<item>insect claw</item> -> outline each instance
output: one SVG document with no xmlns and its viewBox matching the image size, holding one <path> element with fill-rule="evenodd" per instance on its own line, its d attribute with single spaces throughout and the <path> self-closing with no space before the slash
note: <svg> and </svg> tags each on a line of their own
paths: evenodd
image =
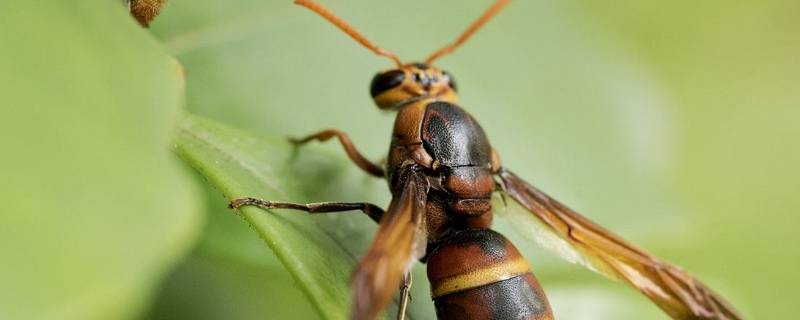
<svg viewBox="0 0 800 320">
<path fill-rule="evenodd" d="M 228 203 L 227 207 L 232 210 L 232 213 L 238 216 L 242 214 L 241 213 L 239 210 L 239 207 L 241 207 L 241 204 L 236 201 L 240 199 L 236 199 Z"/>
<path fill-rule="evenodd" d="M 244 203 L 247 198 L 238 198 L 229 202 L 228 207 L 230 209 L 237 210 L 242 206 L 246 204 Z"/>
<path fill-rule="evenodd" d="M 249 206 L 254 205 L 263 208 L 271 208 L 273 204 L 269 201 L 263 200 L 251 197 L 240 197 L 242 198 L 237 198 L 231 201 L 228 205 L 229 209 L 237 210 L 244 206 Z"/>
</svg>

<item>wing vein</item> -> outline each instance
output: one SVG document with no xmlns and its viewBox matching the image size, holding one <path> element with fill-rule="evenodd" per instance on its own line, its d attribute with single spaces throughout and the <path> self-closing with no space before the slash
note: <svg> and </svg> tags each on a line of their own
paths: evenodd
<svg viewBox="0 0 800 320">
<path fill-rule="evenodd" d="M 674 319 L 716 319 L 737 320 L 743 318 L 723 299 L 698 280 L 678 268 L 651 255 L 553 199 L 507 170 L 501 169 L 498 174 L 503 184 L 503 192 L 532 214 L 527 216 L 540 221 L 549 228 L 548 232 L 554 233 L 581 255 L 586 266 L 611 278 L 620 278 L 645 295 Z"/>
<path fill-rule="evenodd" d="M 391 300 L 394 293 L 399 289 L 403 276 L 417 259 L 425 252 L 426 238 L 424 226 L 425 205 L 427 200 L 428 183 L 426 178 L 414 165 L 399 169 L 398 176 L 399 188 L 393 191 L 393 198 L 380 223 L 372 244 L 354 271 L 352 282 L 352 303 L 351 318 L 358 320 L 375 319 Z"/>
</svg>

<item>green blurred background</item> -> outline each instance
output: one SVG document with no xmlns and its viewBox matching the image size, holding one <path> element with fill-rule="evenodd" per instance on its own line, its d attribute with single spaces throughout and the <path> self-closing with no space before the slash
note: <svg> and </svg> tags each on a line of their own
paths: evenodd
<svg viewBox="0 0 800 320">
<path fill-rule="evenodd" d="M 364 49 L 319 18 L 285 0 L 170 1 L 149 30 L 138 28 L 117 6 L 94 0 L 81 5 L 0 3 L 0 118 L 4 155 L 0 161 L 2 201 L 7 205 L 0 218 L 0 318 L 84 319 L 314 319 L 318 317 L 293 280 L 246 224 L 225 209 L 225 200 L 198 175 L 178 166 L 167 149 L 181 89 L 168 55 L 180 60 L 186 75 L 185 107 L 191 112 L 264 137 L 299 135 L 330 126 L 346 131 L 369 157 L 379 159 L 387 149 L 392 116 L 377 110 L 368 97 L 368 83 L 374 73 L 392 65 Z M 457 77 L 462 105 L 479 119 L 508 167 L 572 207 L 645 248 L 697 275 L 738 307 L 750 319 L 787 319 L 795 315 L 800 262 L 795 229 L 800 226 L 800 45 L 800 1 L 647 1 L 608 3 L 577 1 L 516 1 L 463 47 L 437 64 Z M 491 1 L 406 1 L 326 0 L 322 1 L 380 45 L 408 60 L 422 58 L 453 38 Z M 550 297 L 558 319 L 666 319 L 655 306 L 625 286 L 609 281 L 526 244 L 500 218 L 498 227 L 520 245 Z M 384 184 L 348 168 L 352 183 L 374 191 L 361 197 L 345 190 L 326 193 L 326 200 L 366 200 L 384 204 L 389 200 Z M 343 159 L 337 145 L 322 147 Z M 114 199 L 97 205 L 93 198 Z"/>
</svg>

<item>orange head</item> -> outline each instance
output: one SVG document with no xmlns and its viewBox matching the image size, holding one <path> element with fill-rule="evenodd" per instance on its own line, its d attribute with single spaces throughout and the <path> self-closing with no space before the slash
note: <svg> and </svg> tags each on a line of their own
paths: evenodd
<svg viewBox="0 0 800 320">
<path fill-rule="evenodd" d="M 373 77 L 370 87 L 370 93 L 377 106 L 382 109 L 395 109 L 400 106 L 426 98 L 431 98 L 455 103 L 457 99 L 456 92 L 456 84 L 454 78 L 447 72 L 423 63 L 411 63 L 403 66 L 378 73 Z"/>
<path fill-rule="evenodd" d="M 428 98 L 452 102 L 456 102 L 456 85 L 452 76 L 448 73 L 430 65 L 433 61 L 452 52 L 462 44 L 492 17 L 512 0 L 498 0 L 464 31 L 454 42 L 449 44 L 430 55 L 423 63 L 411 63 L 405 64 L 393 53 L 377 46 L 367 39 L 343 20 L 321 5 L 312 0 L 295 0 L 296 4 L 306 7 L 323 17 L 362 45 L 376 54 L 390 58 L 396 64 L 396 68 L 381 72 L 374 76 L 370 88 L 371 95 L 378 107 L 382 109 L 394 109 L 413 102 Z"/>
</svg>

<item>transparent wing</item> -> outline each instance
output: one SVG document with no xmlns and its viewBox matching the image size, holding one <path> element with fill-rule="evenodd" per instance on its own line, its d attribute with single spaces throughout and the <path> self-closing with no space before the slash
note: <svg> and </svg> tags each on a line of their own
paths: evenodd
<svg viewBox="0 0 800 320">
<path fill-rule="evenodd" d="M 504 168 L 499 174 L 506 194 L 531 213 L 527 217 L 515 216 L 514 222 L 520 222 L 531 229 L 525 232 L 541 232 L 542 236 L 536 236 L 545 248 L 554 249 L 568 260 L 582 264 L 609 277 L 625 281 L 648 297 L 674 319 L 716 319 L 734 320 L 743 319 L 727 302 L 698 280 L 677 267 L 663 261 L 647 253 L 553 199 Z"/>
<path fill-rule="evenodd" d="M 387 211 L 382 218 L 377 232 L 372 244 L 354 272 L 352 283 L 352 318 L 359 320 L 374 320 L 383 311 L 400 285 L 404 274 L 408 271 L 414 261 L 424 256 L 426 241 L 424 220 L 427 191 L 428 187 L 426 178 L 422 174 L 410 169 L 401 169 L 399 176 L 401 188 L 395 192 Z"/>
</svg>

